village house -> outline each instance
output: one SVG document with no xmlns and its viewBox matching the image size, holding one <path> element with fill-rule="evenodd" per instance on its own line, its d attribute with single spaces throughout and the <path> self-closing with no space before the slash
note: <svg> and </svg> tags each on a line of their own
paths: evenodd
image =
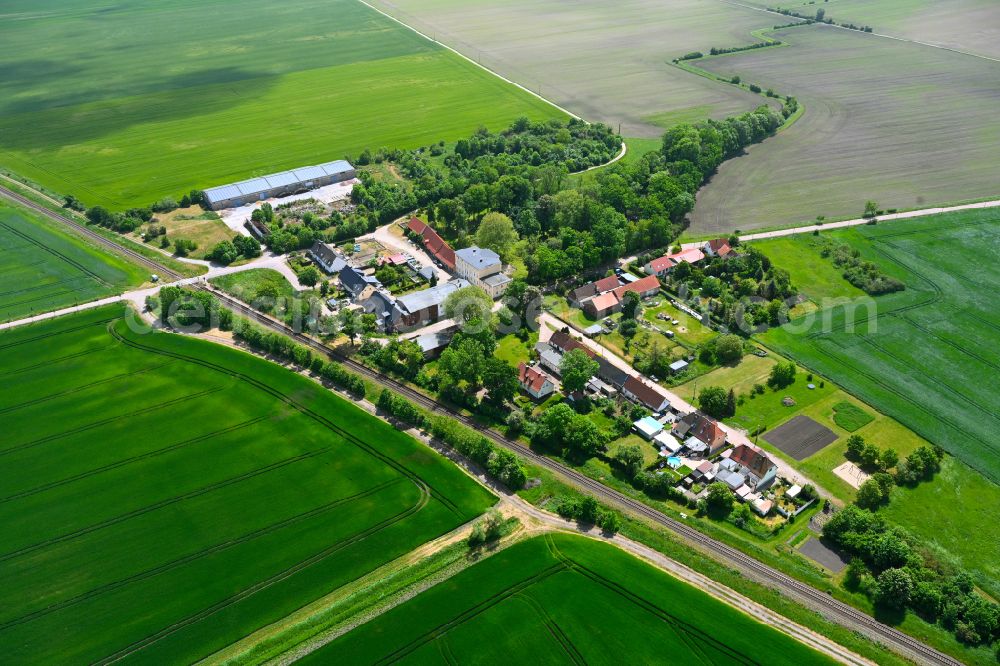
<svg viewBox="0 0 1000 666">
<path fill-rule="evenodd" d="M 775 478 L 777 473 L 777 467 L 761 448 L 752 445 L 742 444 L 735 447 L 720 463 L 720 468 L 737 473 L 744 478 L 744 482 L 751 490 L 758 492 L 768 488 Z"/>
<path fill-rule="evenodd" d="M 639 378 L 631 375 L 624 383 L 622 387 L 622 395 L 631 400 L 644 406 L 654 412 L 662 412 L 670 408 L 669 400 L 659 390 L 645 383 Z"/>
<path fill-rule="evenodd" d="M 732 252 L 732 249 L 727 239 L 719 238 L 710 240 L 704 243 L 701 248 L 702 252 L 707 256 L 724 258 Z"/>
<path fill-rule="evenodd" d="M 352 266 L 346 264 L 339 273 L 338 278 L 341 286 L 350 296 L 354 301 L 360 303 L 366 301 L 378 290 L 383 286 L 374 276 L 366 275 Z"/>
<path fill-rule="evenodd" d="M 468 281 L 457 279 L 430 288 L 402 295 L 395 299 L 393 314 L 392 328 L 396 330 L 413 330 L 438 321 L 444 316 L 443 305 L 448 296 L 459 289 L 468 286 Z"/>
<path fill-rule="evenodd" d="M 696 411 L 688 414 L 675 423 L 672 431 L 674 435 L 684 442 L 684 446 L 694 454 L 699 454 L 709 458 L 720 452 L 726 445 L 726 433 L 717 422 L 701 412 Z"/>
<path fill-rule="evenodd" d="M 444 241 L 434 229 L 422 221 L 416 218 L 411 218 L 406 227 L 409 232 L 419 236 L 426 251 L 440 264 L 450 270 L 456 270 L 456 257 L 455 252 L 448 243 Z"/>
<path fill-rule="evenodd" d="M 695 248 L 690 248 L 676 253 L 665 255 L 650 261 L 644 266 L 644 270 L 651 276 L 656 276 L 661 277 L 666 275 L 672 268 L 681 263 L 695 264 L 701 261 L 705 258 L 705 254 L 701 249 Z"/>
<path fill-rule="evenodd" d="M 473 246 L 456 251 L 455 271 L 458 276 L 481 288 L 493 299 L 499 298 L 512 280 L 502 272 L 503 265 L 500 256 L 492 250 Z"/>
<path fill-rule="evenodd" d="M 523 390 L 536 400 L 542 400 L 554 392 L 556 387 L 553 381 L 542 371 L 538 367 L 521 362 L 518 369 L 520 384 Z"/>
<path fill-rule="evenodd" d="M 659 293 L 660 287 L 659 279 L 654 276 L 647 276 L 629 283 L 612 287 L 610 291 L 604 291 L 583 303 L 583 311 L 592 318 L 599 319 L 621 310 L 624 295 L 629 292 L 636 292 L 642 299 Z M 598 290 L 619 280 L 615 277 L 604 279 L 595 283 Z"/>
<path fill-rule="evenodd" d="M 327 274 L 338 274 L 348 263 L 344 257 L 328 244 L 316 241 L 310 249 L 308 254 L 315 264 Z"/>
</svg>

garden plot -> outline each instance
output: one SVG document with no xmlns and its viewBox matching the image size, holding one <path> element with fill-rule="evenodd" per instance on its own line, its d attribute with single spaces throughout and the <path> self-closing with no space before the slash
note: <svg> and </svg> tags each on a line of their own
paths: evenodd
<svg viewBox="0 0 1000 666">
<path fill-rule="evenodd" d="M 836 433 L 807 416 L 800 415 L 792 418 L 782 425 L 764 434 L 762 438 L 796 460 L 802 460 L 818 452 L 838 439 Z"/>
</svg>

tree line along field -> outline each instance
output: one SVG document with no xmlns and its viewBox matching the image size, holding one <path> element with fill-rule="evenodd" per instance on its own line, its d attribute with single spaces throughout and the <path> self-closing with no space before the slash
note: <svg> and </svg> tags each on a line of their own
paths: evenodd
<svg viewBox="0 0 1000 666">
<path fill-rule="evenodd" d="M 10 321 L 119 293 L 126 288 L 140 285 L 150 277 L 148 273 L 120 256 L 110 254 L 67 232 L 40 215 L 0 199 L 0 322 Z"/>
<path fill-rule="evenodd" d="M 769 0 L 748 0 L 748 3 L 762 7 L 780 7 L 812 17 L 819 8 L 825 9 L 825 17 L 834 19 L 838 23 L 852 23 L 858 25 L 870 25 L 875 32 L 975 53 L 994 58 L 1000 58 L 1000 5 L 990 0 L 938 0 L 934 2 L 919 0 L 826 0 L 820 5 L 807 0 L 781 1 Z"/>
<path fill-rule="evenodd" d="M 148 1 L 101 8 L 82 0 L 7 3 L 0 33 L 6 47 L 0 57 L 0 163 L 54 190 L 75 194 L 86 203 L 119 209 L 268 172 L 331 160 L 380 146 L 410 148 L 467 135 L 481 125 L 496 129 L 525 114 L 535 120 L 566 116 L 552 106 L 507 83 L 354 0 L 297 0 L 276 4 L 262 0 L 160 3 Z"/>
<path fill-rule="evenodd" d="M 299 661 L 304 664 L 405 663 L 592 663 L 819 664 L 832 662 L 820 654 L 632 556 L 609 545 L 580 536 L 555 533 L 517 543 L 342 636 Z"/>
<path fill-rule="evenodd" d="M 131 331 L 124 308 L 117 304 L 0 333 L 0 411 L 4 425 L 0 456 L 0 522 L 4 535 L 0 564 L 0 646 L 6 663 L 93 662 L 125 658 L 160 663 L 194 662 L 479 514 L 492 502 L 492 496 L 442 457 L 300 375 L 238 351 L 183 336 Z"/>
<path fill-rule="evenodd" d="M 659 138 L 665 128 L 677 123 L 741 114 L 763 103 L 761 98 L 734 86 L 723 86 L 673 66 L 670 61 L 691 51 L 753 43 L 752 31 L 774 25 L 775 17 L 734 4 L 701 2 L 697 0 L 628 0 L 612 3 L 584 0 L 568 3 L 555 0 L 518 0 L 499 2 L 488 0 L 374 0 L 373 5 L 511 79 L 535 91 L 588 120 L 604 122 L 630 137 Z"/>
<path fill-rule="evenodd" d="M 945 50 L 827 26 L 814 25 L 778 31 L 774 35 L 791 46 L 783 48 L 762 49 L 699 61 L 699 66 L 726 77 L 734 76 L 797 98 L 805 104 L 805 114 L 787 130 L 748 150 L 748 155 L 725 163 L 699 194 L 690 230 L 695 236 L 792 225 L 817 217 L 861 217 L 866 199 L 876 200 L 881 208 L 911 209 L 988 197 L 997 193 L 995 174 L 1000 166 L 1000 119 L 993 111 L 1000 100 L 1000 63 Z"/>
<path fill-rule="evenodd" d="M 856 299 L 767 332 L 763 342 L 827 377 L 997 482 L 1000 478 L 1000 416 L 995 408 L 1000 402 L 1000 385 L 995 381 L 1000 364 L 1000 355 L 994 342 L 1000 323 L 995 306 L 995 294 L 1000 282 L 1000 271 L 989 258 L 997 256 L 1000 213 L 989 208 L 840 230 L 828 234 L 836 241 L 846 243 L 906 285 L 905 291 L 870 299 Z M 831 261 L 815 254 L 816 263 Z"/>
</svg>

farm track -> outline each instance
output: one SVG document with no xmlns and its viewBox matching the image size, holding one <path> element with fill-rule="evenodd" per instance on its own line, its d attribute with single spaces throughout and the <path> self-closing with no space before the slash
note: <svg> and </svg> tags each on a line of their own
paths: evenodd
<svg viewBox="0 0 1000 666">
<path fill-rule="evenodd" d="M 881 622 L 861 611 L 785 574 L 642 503 L 603 485 L 568 467 L 537 453 L 520 443 L 513 441 L 390 377 L 374 371 L 328 346 L 294 330 L 282 323 L 260 314 L 233 298 L 204 286 L 198 286 L 201 290 L 209 291 L 234 312 L 265 326 L 338 361 L 358 374 L 392 390 L 430 411 L 447 415 L 462 424 L 481 432 L 492 441 L 567 480 L 572 484 L 589 492 L 607 503 L 668 529 L 686 542 L 815 610 L 839 624 L 857 631 L 922 664 L 961 666 L 961 662 L 926 645 L 919 640 Z M 11 198 L 58 221 L 71 225 L 101 244 L 122 253 L 167 277 L 182 279 L 181 275 L 134 251 L 123 247 L 75 222 L 0 186 L 0 196 Z"/>
<path fill-rule="evenodd" d="M 364 366 L 334 349 L 261 314 L 223 293 L 202 286 L 216 296 L 224 305 L 240 315 L 265 326 L 338 361 L 354 372 L 388 388 L 430 411 L 446 415 L 481 433 L 497 444 L 552 472 L 594 495 L 603 501 L 668 529 L 689 543 L 713 555 L 727 564 L 782 592 L 843 625 L 861 632 L 922 664 L 937 664 L 958 666 L 961 662 L 926 645 L 917 639 L 880 622 L 861 611 L 785 574 L 650 507 L 610 488 L 562 464 L 537 453 L 521 443 L 506 438 L 499 433 L 398 381 Z"/>
</svg>

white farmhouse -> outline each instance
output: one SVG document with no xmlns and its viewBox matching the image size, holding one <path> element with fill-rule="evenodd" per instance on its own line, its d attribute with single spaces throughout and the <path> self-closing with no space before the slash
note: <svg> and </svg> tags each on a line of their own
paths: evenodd
<svg viewBox="0 0 1000 666">
<path fill-rule="evenodd" d="M 499 298 L 503 294 L 511 280 L 508 276 L 502 273 L 503 264 L 499 256 L 491 250 L 474 246 L 455 251 L 456 263 L 455 271 L 458 276 L 481 288 L 493 299 Z"/>
</svg>

